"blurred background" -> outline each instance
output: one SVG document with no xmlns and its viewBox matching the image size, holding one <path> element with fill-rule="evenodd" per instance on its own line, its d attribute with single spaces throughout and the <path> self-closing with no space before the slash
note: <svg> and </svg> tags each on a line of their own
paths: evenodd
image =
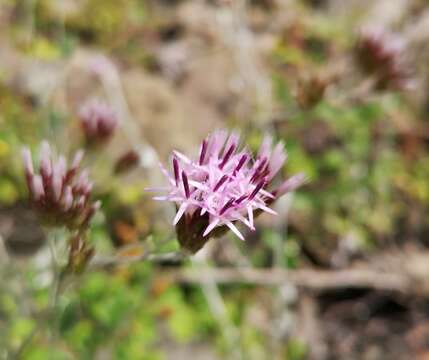
<svg viewBox="0 0 429 360">
<path fill-rule="evenodd" d="M 423 0 L 15 0 L 0 0 L 0 251 L 0 359 L 207 359 L 429 359 L 429 150 L 429 4 Z M 133 261 L 140 255 L 152 250 L 160 253 L 178 250 L 172 223 L 174 206 L 154 202 L 144 189 L 164 182 L 157 162 L 167 163 L 172 149 L 196 154 L 200 142 L 210 131 L 220 128 L 238 129 L 251 148 L 256 151 L 265 133 L 285 142 L 289 157 L 282 174 L 286 177 L 304 171 L 309 182 L 274 205 L 279 216 L 263 216 L 257 219 L 257 231 L 246 235 L 246 243 L 230 235 L 212 241 L 191 260 Z M 53 275 L 46 235 L 26 202 L 28 196 L 19 152 L 24 144 L 36 152 L 43 138 L 64 155 L 86 146 L 85 162 L 96 184 L 95 195 L 104 204 L 92 222 L 88 238 L 100 260 L 119 253 L 120 263 L 86 271 L 65 284 L 50 315 Z M 81 105 L 94 96 L 105 100 L 118 114 L 119 125 L 109 142 L 97 147 L 86 145 L 78 119 Z M 113 171 L 120 157 L 130 151 L 140 158 L 138 166 Z M 61 231 L 55 236 L 67 239 Z"/>
</svg>

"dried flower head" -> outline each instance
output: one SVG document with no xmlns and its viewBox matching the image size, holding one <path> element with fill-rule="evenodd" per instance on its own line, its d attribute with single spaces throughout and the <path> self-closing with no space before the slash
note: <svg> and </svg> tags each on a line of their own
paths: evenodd
<svg viewBox="0 0 429 360">
<path fill-rule="evenodd" d="M 182 247 L 192 252 L 196 252 L 213 236 L 218 236 L 230 229 L 241 239 L 245 239 L 235 224 L 241 222 L 254 231 L 254 218 L 258 213 L 263 211 L 275 214 L 268 206 L 280 196 L 298 187 L 304 180 L 303 174 L 299 174 L 292 177 L 273 189 L 271 185 L 275 176 L 283 165 L 287 157 L 282 142 L 273 147 L 271 137 L 265 137 L 255 160 L 247 149 L 240 149 L 239 136 L 236 132 L 216 131 L 201 143 L 198 159 L 191 159 L 177 151 L 173 151 L 172 166 L 172 175 L 162 165 L 161 168 L 169 183 L 167 188 L 152 189 L 166 191 L 166 196 L 158 196 L 153 199 L 175 202 L 178 210 L 173 222 L 176 227 L 178 239 Z"/>
<path fill-rule="evenodd" d="M 41 145 L 39 174 L 35 172 L 31 153 L 28 148 L 24 148 L 22 152 L 26 179 L 30 195 L 30 201 L 45 225 L 62 226 L 66 226 L 70 229 L 82 229 L 86 227 L 93 216 L 100 206 L 100 202 L 92 202 L 90 198 L 93 185 L 88 178 L 88 172 L 86 170 L 79 172 L 80 163 L 83 157 L 83 152 L 78 150 L 69 168 L 65 156 L 54 157 L 51 148 L 45 140 Z"/>
<path fill-rule="evenodd" d="M 410 68 L 406 60 L 406 44 L 401 36 L 388 32 L 381 28 L 366 28 L 361 31 L 359 37 L 356 48 L 356 54 L 358 62 L 365 71 L 376 77 L 377 81 L 377 87 L 381 89 L 389 88 L 398 89 L 406 89 L 412 86 L 412 82 Z"/>
<path fill-rule="evenodd" d="M 118 124 L 118 121 L 115 112 L 110 105 L 98 99 L 91 99 L 82 106 L 79 112 L 79 118 L 86 140 L 88 144 L 98 144 L 106 142 L 113 134 Z"/>
</svg>

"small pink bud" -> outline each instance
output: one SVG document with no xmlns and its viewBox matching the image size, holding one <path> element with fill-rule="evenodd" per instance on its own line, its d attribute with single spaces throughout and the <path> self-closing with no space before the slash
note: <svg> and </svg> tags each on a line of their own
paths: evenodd
<svg viewBox="0 0 429 360">
<path fill-rule="evenodd" d="M 52 180 L 52 184 L 54 199 L 55 202 L 58 202 L 61 196 L 63 184 L 63 178 L 60 171 L 61 171 L 59 167 L 55 166 L 53 171 Z"/>
<path fill-rule="evenodd" d="M 64 156 L 62 154 L 61 157 L 60 155 L 57 163 L 56 166 L 58 170 L 58 172 L 62 178 L 64 178 L 66 174 L 67 162 Z"/>
<path fill-rule="evenodd" d="M 84 151 L 82 150 L 78 150 L 75 155 L 73 159 L 71 168 L 73 169 L 77 169 L 79 167 L 84 155 Z"/>
<path fill-rule="evenodd" d="M 24 165 L 24 169 L 27 177 L 32 177 L 34 174 L 34 170 L 31 153 L 28 147 L 24 147 L 22 150 L 22 157 Z"/>
<path fill-rule="evenodd" d="M 49 144 L 45 141 L 43 141 L 41 146 L 40 171 L 44 181 L 52 176 L 51 150 Z"/>
<path fill-rule="evenodd" d="M 82 210 L 84 207 L 87 199 L 86 196 L 82 195 L 79 197 L 78 198 L 76 206 L 78 210 Z"/>
<path fill-rule="evenodd" d="M 88 225 L 90 221 L 96 212 L 100 209 L 101 205 L 101 201 L 97 201 L 88 209 L 87 213 L 84 218 L 83 223 L 83 224 Z"/>
<path fill-rule="evenodd" d="M 72 190 L 70 186 L 67 186 L 64 191 L 64 194 L 62 203 L 63 211 L 67 212 L 71 208 L 73 203 L 73 199 Z"/>
<path fill-rule="evenodd" d="M 31 192 L 34 199 L 34 200 L 39 201 L 45 195 L 43 183 L 42 178 L 40 175 L 36 175 L 32 178 L 31 187 Z"/>
</svg>

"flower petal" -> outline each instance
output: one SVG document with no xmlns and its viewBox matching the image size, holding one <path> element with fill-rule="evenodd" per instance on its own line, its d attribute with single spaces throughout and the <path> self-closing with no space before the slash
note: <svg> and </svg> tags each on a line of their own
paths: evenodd
<svg viewBox="0 0 429 360">
<path fill-rule="evenodd" d="M 243 236 L 237 228 L 232 222 L 227 222 L 226 224 L 234 233 L 234 234 L 242 240 L 244 241 L 245 240 Z"/>
<path fill-rule="evenodd" d="M 217 218 L 214 220 L 208 225 L 203 234 L 203 237 L 207 236 L 219 223 L 221 221 Z"/>
<path fill-rule="evenodd" d="M 179 208 L 175 217 L 173 221 L 173 225 L 175 226 L 179 221 L 185 212 L 189 204 L 186 202 L 185 201 Z"/>
</svg>

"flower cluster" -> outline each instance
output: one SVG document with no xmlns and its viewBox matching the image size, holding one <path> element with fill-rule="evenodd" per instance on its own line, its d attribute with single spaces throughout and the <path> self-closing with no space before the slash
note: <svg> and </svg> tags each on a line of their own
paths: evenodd
<svg viewBox="0 0 429 360">
<path fill-rule="evenodd" d="M 405 57 L 406 46 L 402 38 L 397 35 L 388 32 L 380 28 L 368 28 L 361 31 L 357 44 L 356 49 L 357 60 L 365 71 L 376 76 L 378 81 L 377 86 L 382 89 L 386 88 L 403 89 L 409 88 L 411 84 L 411 78 L 410 69 L 406 62 Z"/>
<path fill-rule="evenodd" d="M 118 124 L 117 116 L 111 106 L 104 102 L 98 99 L 92 99 L 83 104 L 79 112 L 79 117 L 86 140 L 88 144 L 97 144 L 106 142 L 113 134 Z"/>
<path fill-rule="evenodd" d="M 84 229 L 100 206 L 100 202 L 93 202 L 90 200 L 93 184 L 89 181 L 87 171 L 79 172 L 79 168 L 83 155 L 82 151 L 77 152 L 69 168 L 65 156 L 54 157 L 48 143 L 45 141 L 41 143 L 40 164 L 39 172 L 35 173 L 31 153 L 28 148 L 24 148 L 22 152 L 26 179 L 31 198 L 31 202 L 37 213 L 45 224 L 56 226 L 67 226 L 70 230 L 79 229 Z"/>
<path fill-rule="evenodd" d="M 255 159 L 247 149 L 240 147 L 238 134 L 234 132 L 216 131 L 201 143 L 198 159 L 191 159 L 176 150 L 173 154 L 171 175 L 162 165 L 161 168 L 168 180 L 167 188 L 152 189 L 166 191 L 166 196 L 156 196 L 154 200 L 164 200 L 174 202 L 178 209 L 174 221 L 179 241 L 182 247 L 193 252 L 197 251 L 213 236 L 218 236 L 229 229 L 233 231 L 239 238 L 244 240 L 243 236 L 235 224 L 241 222 L 254 231 L 254 217 L 261 212 L 276 213 L 268 206 L 282 195 L 297 188 L 304 180 L 303 174 L 295 175 L 273 189 L 271 185 L 275 176 L 282 167 L 287 158 L 283 144 L 279 143 L 273 147 L 272 140 L 269 136 L 265 138 Z"/>
</svg>

